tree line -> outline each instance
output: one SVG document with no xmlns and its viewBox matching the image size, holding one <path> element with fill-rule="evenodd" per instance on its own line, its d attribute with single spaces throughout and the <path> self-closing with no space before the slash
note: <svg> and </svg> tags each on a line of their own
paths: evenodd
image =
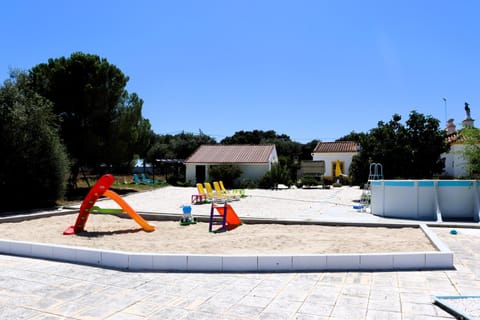
<svg viewBox="0 0 480 320">
<path fill-rule="evenodd" d="M 130 172 L 133 160 L 140 158 L 152 163 L 157 159 L 187 159 L 201 144 L 275 144 L 279 158 L 279 164 L 270 177 L 270 182 L 291 183 L 295 181 L 300 160 L 311 160 L 311 154 L 319 141 L 315 140 L 305 143 L 293 142 L 289 136 L 270 130 L 240 131 L 218 142 L 213 138 L 201 132 L 197 134 L 183 132 L 175 135 L 159 135 L 154 133 L 149 120 L 142 116 L 143 100 L 135 93 L 130 93 L 125 89 L 129 79 L 119 68 L 96 55 L 77 52 L 67 57 L 53 58 L 26 71 L 11 71 L 10 76 L 0 88 L 0 129 L 2 157 L 0 157 L 0 190 L 3 199 L 0 211 L 21 206 L 30 207 L 49 206 L 62 197 L 67 189 L 74 188 L 80 169 L 87 167 L 98 173 L 105 171 Z M 405 126 L 400 122 L 401 118 L 396 114 L 389 123 L 379 122 L 378 127 L 366 133 L 352 133 L 338 140 L 354 140 L 360 147 L 359 155 L 354 158 L 350 173 L 355 184 L 366 181 L 369 162 L 380 162 L 384 165 L 386 177 L 411 177 L 424 178 L 439 173 L 443 170 L 440 154 L 448 150 L 444 131 L 439 128 L 439 120 L 413 111 Z"/>
<path fill-rule="evenodd" d="M 440 128 L 440 121 L 430 116 L 426 116 L 416 111 L 411 111 L 405 125 L 401 123 L 401 116 L 395 113 L 389 122 L 378 121 L 378 126 L 365 133 L 352 133 L 340 139 L 356 141 L 359 146 L 359 153 L 353 157 L 350 172 L 352 183 L 361 185 L 367 181 L 371 163 L 380 163 L 383 167 L 384 179 L 426 179 L 442 174 L 446 160 L 440 156 L 451 149 L 447 141 L 446 131 Z"/>
</svg>

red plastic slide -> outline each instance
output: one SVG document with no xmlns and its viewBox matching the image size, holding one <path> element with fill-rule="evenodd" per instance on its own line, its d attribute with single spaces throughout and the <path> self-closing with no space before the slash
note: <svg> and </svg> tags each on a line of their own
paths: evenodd
<svg viewBox="0 0 480 320">
<path fill-rule="evenodd" d="M 151 232 L 155 230 L 155 227 L 151 225 L 146 221 L 134 210 L 116 193 L 110 190 L 107 190 L 104 195 L 110 198 L 116 202 L 123 210 L 126 213 L 143 228 L 146 232 Z"/>
<path fill-rule="evenodd" d="M 146 231 L 150 232 L 155 230 L 155 227 L 150 225 L 139 215 L 117 194 L 109 189 L 114 182 L 114 176 L 107 174 L 101 177 L 91 189 L 83 201 L 81 205 L 79 214 L 74 225 L 66 229 L 63 233 L 65 235 L 72 235 L 83 231 L 90 213 L 96 202 L 101 196 L 106 196 L 110 198 L 120 205 L 120 207 Z"/>
<path fill-rule="evenodd" d="M 228 204 L 226 204 L 227 211 L 227 215 L 226 220 L 227 225 L 241 225 L 242 223 L 240 219 L 232 207 Z M 220 207 L 215 207 L 218 213 L 222 216 L 223 216 L 225 210 L 223 206 L 218 206 Z"/>
</svg>

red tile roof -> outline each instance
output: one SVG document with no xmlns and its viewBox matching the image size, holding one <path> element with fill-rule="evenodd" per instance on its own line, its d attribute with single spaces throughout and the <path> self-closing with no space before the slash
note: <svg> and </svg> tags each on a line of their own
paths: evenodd
<svg viewBox="0 0 480 320">
<path fill-rule="evenodd" d="M 452 133 L 448 135 L 447 135 L 446 139 L 449 144 L 461 144 L 465 142 L 465 140 L 464 136 L 461 135 L 461 132 L 457 132 L 457 131 Z"/>
<path fill-rule="evenodd" d="M 184 163 L 268 163 L 271 155 L 275 148 L 275 145 L 201 145 Z"/>
<path fill-rule="evenodd" d="M 355 153 L 358 152 L 358 147 L 359 147 L 355 142 L 351 141 L 339 141 L 335 142 L 319 142 L 315 148 L 313 152 L 316 153 L 330 153 L 347 152 L 351 152 Z"/>
</svg>

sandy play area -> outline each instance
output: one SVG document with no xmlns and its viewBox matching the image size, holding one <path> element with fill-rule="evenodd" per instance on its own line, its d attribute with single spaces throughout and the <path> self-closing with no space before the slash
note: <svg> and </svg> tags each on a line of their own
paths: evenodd
<svg viewBox="0 0 480 320">
<path fill-rule="evenodd" d="M 62 235 L 63 231 L 75 222 L 76 214 L 11 223 L 0 223 L 1 238 L 7 239 L 88 247 L 134 252 L 165 253 L 230 254 L 286 254 L 361 253 L 437 251 L 420 228 L 350 227 L 338 226 L 262 224 L 244 224 L 230 231 L 221 233 L 210 233 L 208 223 L 199 223 L 182 227 L 178 221 L 154 221 L 150 223 L 156 226 L 156 231 L 148 233 L 144 231 L 132 220 L 104 214 L 91 214 L 87 223 L 86 232 L 78 235 Z"/>
<path fill-rule="evenodd" d="M 421 229 L 414 227 L 393 228 L 379 227 L 357 227 L 305 225 L 259 224 L 244 224 L 231 231 L 222 233 L 208 233 L 208 223 L 200 223 L 182 227 L 178 221 L 150 221 L 156 227 L 156 231 L 149 233 L 143 231 L 132 219 L 103 214 L 91 214 L 86 224 L 86 232 L 80 235 L 63 235 L 64 230 L 75 223 L 77 213 L 12 223 L 8 222 L 0 223 L 0 238 L 8 239 L 135 252 L 169 253 L 228 254 L 249 254 L 366 253 L 401 252 L 436 251 Z M 357 204 L 363 191 L 357 187 L 343 187 L 326 190 L 318 189 L 245 190 L 247 197 L 230 203 L 240 218 L 252 218 L 312 221 L 323 219 L 337 220 L 341 216 L 344 221 L 352 222 L 362 215 L 363 219 L 374 219 L 373 215 L 366 213 L 360 213 L 353 209 L 352 205 Z M 182 214 L 182 205 L 190 204 L 191 195 L 197 193 L 196 187 L 169 187 L 131 194 L 122 197 L 137 213 L 174 214 Z M 192 215 L 199 217 L 209 217 L 211 204 L 192 205 Z M 120 208 L 113 200 L 103 199 L 95 204 L 103 208 Z M 73 207 L 79 209 L 79 204 Z"/>
</svg>

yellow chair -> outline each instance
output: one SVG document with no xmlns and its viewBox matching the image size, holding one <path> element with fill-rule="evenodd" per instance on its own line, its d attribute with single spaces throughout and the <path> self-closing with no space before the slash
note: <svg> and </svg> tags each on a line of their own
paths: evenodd
<svg viewBox="0 0 480 320">
<path fill-rule="evenodd" d="M 194 195 L 191 196 L 191 203 L 194 204 L 198 204 L 203 203 L 208 201 L 208 197 L 207 193 L 203 187 L 204 186 L 200 183 L 197 183 L 196 185 L 198 193 Z"/>
<path fill-rule="evenodd" d="M 213 191 L 211 184 L 208 182 L 206 182 L 204 183 L 207 195 L 207 198 L 209 198 L 216 202 L 224 202 L 228 200 L 223 194 Z"/>
<path fill-rule="evenodd" d="M 201 183 L 197 183 L 196 185 L 198 193 L 198 194 L 207 196 L 207 193 L 204 188 L 202 184 Z"/>
<path fill-rule="evenodd" d="M 216 181 L 213 182 L 215 190 L 217 194 L 221 194 L 230 200 L 239 200 L 239 197 L 236 195 L 229 192 L 224 188 L 222 190 L 221 186 L 223 183 L 220 186 L 220 183 Z"/>
</svg>

